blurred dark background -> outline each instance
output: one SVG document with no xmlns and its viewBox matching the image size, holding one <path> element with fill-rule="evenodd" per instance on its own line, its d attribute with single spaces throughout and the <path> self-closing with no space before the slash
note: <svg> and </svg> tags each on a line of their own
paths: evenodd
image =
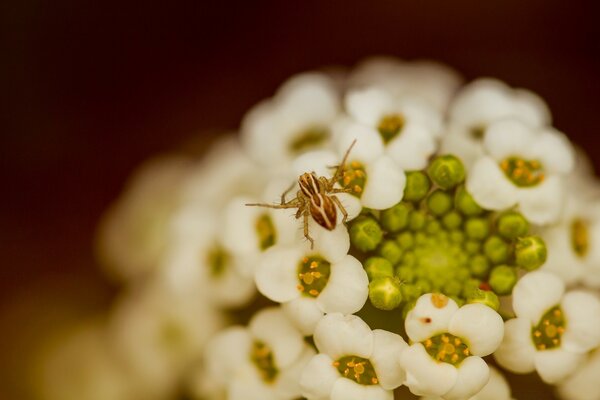
<svg viewBox="0 0 600 400">
<path fill-rule="evenodd" d="M 72 0 L 4 0 L 0 5 L 0 29 L 3 47 L 0 57 L 1 139 L 0 146 L 0 176 L 2 184 L 0 210 L 0 332 L 1 376 L 8 381 L 0 386 L 0 400 L 23 398 L 18 390 L 25 357 L 36 337 L 57 322 L 107 306 L 116 288 L 103 279 L 93 258 L 92 242 L 95 226 L 103 210 L 119 193 L 130 171 L 149 155 L 175 148 L 193 135 L 236 128 L 245 111 L 258 100 L 271 95 L 281 82 L 294 73 L 327 65 L 352 65 L 368 55 L 388 54 L 407 59 L 432 58 L 449 64 L 469 78 L 492 76 L 539 93 L 551 106 L 556 126 L 589 151 L 596 167 L 600 164 L 599 138 L 600 114 L 600 30 L 593 2 L 549 0 L 467 1 L 225 1 L 164 2 L 160 4 L 138 1 L 111 2 Z"/>
</svg>

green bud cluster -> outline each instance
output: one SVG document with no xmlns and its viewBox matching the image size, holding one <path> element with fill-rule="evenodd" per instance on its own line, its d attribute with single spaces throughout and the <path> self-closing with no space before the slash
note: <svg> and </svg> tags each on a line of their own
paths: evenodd
<svg viewBox="0 0 600 400">
<path fill-rule="evenodd" d="M 499 213 L 483 209 L 468 192 L 463 184 L 466 174 L 464 167 L 458 158 L 449 155 L 435 158 L 424 171 L 408 171 L 403 201 L 388 209 L 373 213 L 365 209 L 360 217 L 353 221 L 350 226 L 351 252 L 363 260 L 370 282 L 369 299 L 375 307 L 382 310 L 390 310 L 400 307 L 405 311 L 422 294 L 432 292 L 443 293 L 459 303 L 483 303 L 497 310 L 499 306 L 498 296 L 510 295 L 518 279 L 519 268 L 529 271 L 539 268 L 546 260 L 546 246 L 540 238 L 529 234 L 529 223 L 523 215 L 515 211 Z"/>
</svg>

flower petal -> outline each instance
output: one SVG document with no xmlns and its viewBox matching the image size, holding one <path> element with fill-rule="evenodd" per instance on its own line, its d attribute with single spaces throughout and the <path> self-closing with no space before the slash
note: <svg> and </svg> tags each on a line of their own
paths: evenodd
<svg viewBox="0 0 600 400">
<path fill-rule="evenodd" d="M 367 178 L 361 200 L 364 207 L 380 210 L 392 207 L 402 199 L 406 181 L 406 177 L 402 168 L 391 158 L 386 156 L 382 156 L 366 167 Z"/>
<path fill-rule="evenodd" d="M 337 370 L 333 365 L 333 361 L 327 354 L 316 354 L 308 363 L 305 367 L 300 378 L 300 384 L 303 396 L 309 399 L 316 399 L 329 398 L 334 385 L 337 380 L 342 379 Z"/>
<path fill-rule="evenodd" d="M 449 363 L 438 363 L 428 354 L 422 344 L 416 343 L 404 350 L 400 355 L 400 365 L 406 372 L 406 379 L 405 383 L 413 394 L 420 395 L 437 396 L 441 396 L 448 392 L 456 383 L 458 375 L 457 369 Z"/>
<path fill-rule="evenodd" d="M 225 329 L 208 342 L 204 354 L 204 359 L 206 371 L 212 378 L 212 380 L 220 381 L 224 385 L 229 377 L 233 375 L 237 369 L 249 356 L 252 344 L 252 338 L 248 330 L 240 326 L 236 326 Z"/>
<path fill-rule="evenodd" d="M 305 343 L 303 337 L 298 330 L 294 328 L 281 309 L 274 307 L 270 307 L 262 310 L 253 316 L 248 327 L 255 339 L 264 342 L 272 350 L 277 368 L 284 368 L 295 362 L 305 347 Z"/>
<path fill-rule="evenodd" d="M 600 302 L 594 295 L 580 291 L 571 291 L 564 296 L 561 302 L 561 307 L 566 319 L 566 329 L 562 337 L 562 347 L 566 350 L 576 353 L 585 353 L 600 345 Z"/>
<path fill-rule="evenodd" d="M 358 121 L 367 125 L 376 126 L 383 115 L 394 111 L 394 104 L 392 96 L 385 91 L 377 88 L 369 88 L 365 89 L 349 91 L 344 100 L 346 109 L 349 114 Z"/>
<path fill-rule="evenodd" d="M 351 121 L 344 120 L 336 125 L 335 129 L 336 137 L 335 144 L 338 153 L 342 158 L 356 139 L 356 142 L 351 151 L 348 157 L 348 162 L 356 160 L 368 163 L 374 160 L 383 154 L 384 150 L 384 145 L 380 135 L 373 127 L 361 124 Z"/>
<path fill-rule="evenodd" d="M 515 318 L 505 322 L 504 336 L 503 341 L 494 354 L 496 361 L 505 368 L 517 373 L 528 373 L 535 370 L 534 357 L 536 353 L 531 336 L 531 324 L 529 320 L 525 318 Z"/>
<path fill-rule="evenodd" d="M 273 246 L 265 252 L 257 268 L 255 276 L 255 281 L 258 289 L 263 295 L 272 300 L 281 303 L 290 301 L 300 296 L 300 293 L 297 288 L 298 282 L 298 266 L 302 258 L 303 254 L 299 247 L 291 247 Z"/>
<path fill-rule="evenodd" d="M 401 368 L 398 360 L 402 351 L 406 349 L 408 345 L 401 336 L 381 329 L 377 329 L 373 331 L 374 342 L 373 353 L 370 358 L 370 360 L 375 370 L 380 385 L 387 390 L 392 390 L 402 385 L 406 377 L 404 370 Z"/>
<path fill-rule="evenodd" d="M 477 203 L 486 208 L 497 210 L 505 209 L 514 205 L 517 201 L 517 188 L 508 180 L 495 161 L 490 157 L 485 156 L 476 161 L 472 167 L 467 178 L 466 187 Z"/>
<path fill-rule="evenodd" d="M 454 300 L 446 297 L 447 303 L 442 307 L 434 306 L 434 296 L 441 296 L 436 294 L 425 294 L 418 298 L 415 306 L 408 314 L 405 321 L 405 329 L 408 336 L 412 341 L 419 342 L 427 339 L 439 333 L 447 332 L 452 316 L 458 311 L 458 306 Z"/>
<path fill-rule="evenodd" d="M 573 353 L 559 347 L 554 349 L 540 351 L 536 352 L 534 359 L 536 369 L 543 381 L 550 384 L 554 384 L 559 382 L 567 377 L 576 370 L 577 367 L 582 363 L 585 358 L 584 354 Z"/>
<path fill-rule="evenodd" d="M 563 182 L 558 176 L 550 176 L 542 183 L 534 187 L 520 189 L 518 192 L 519 209 L 523 214 L 530 221 L 539 225 L 549 224 L 557 221 L 560 216 L 563 209 L 565 198 L 565 191 Z"/>
<path fill-rule="evenodd" d="M 368 290 L 369 282 L 368 277 L 362 265 L 357 259 L 349 255 L 347 255 L 338 262 L 331 265 L 331 274 L 327 283 L 324 289 L 316 299 L 317 303 L 325 313 L 339 312 L 343 314 L 352 314 L 360 310 L 364 305 L 368 297 Z"/>
<path fill-rule="evenodd" d="M 533 147 L 538 133 L 520 121 L 515 119 L 506 119 L 492 123 L 485 132 L 484 141 L 485 150 L 498 162 L 506 158 L 514 156 L 520 156 L 528 158 L 528 154 L 523 154 Z"/>
<path fill-rule="evenodd" d="M 564 283 L 557 277 L 550 273 L 542 271 L 536 271 L 527 274 L 520 279 L 513 289 L 513 308 L 517 316 L 521 318 L 526 318 L 533 325 L 537 325 L 544 313 L 553 307 L 559 304 L 564 292 Z"/>
<path fill-rule="evenodd" d="M 352 315 L 343 315 L 339 313 L 332 313 L 324 316 L 317 325 L 314 335 L 314 341 L 319 351 L 328 355 L 333 359 L 336 360 L 344 356 L 353 355 L 365 358 L 369 358 L 373 350 L 373 335 L 371 330 L 367 324 L 359 317 Z"/>
<path fill-rule="evenodd" d="M 436 144 L 434 136 L 426 126 L 417 122 L 408 121 L 397 136 L 386 145 L 386 153 L 402 168 L 406 170 L 416 170 L 426 168 L 430 156 L 436 151 Z"/>
<path fill-rule="evenodd" d="M 334 230 L 330 231 L 316 223 L 313 218 L 309 218 L 309 233 L 314 240 L 314 249 L 310 249 L 310 242 L 307 240 L 304 241 L 303 246 L 305 253 L 317 253 L 332 263 L 340 260 L 347 254 L 350 247 L 350 240 L 348 230 L 344 224 L 338 223 Z M 297 235 L 304 238 L 301 228 Z"/>
<path fill-rule="evenodd" d="M 349 379 L 343 378 L 335 382 L 331 395 L 331 400 L 394 400 L 393 392 L 384 389 L 378 385 L 361 385 Z"/>
<path fill-rule="evenodd" d="M 504 323 L 500 315 L 489 307 L 482 304 L 474 303 L 476 304 L 468 304 L 462 307 L 453 315 L 449 325 L 449 332 L 464 339 L 467 343 L 472 354 L 483 357 L 492 353 L 496 350 L 502 341 L 504 333 Z"/>
<path fill-rule="evenodd" d="M 317 324 L 324 314 L 314 297 L 300 296 L 299 297 L 287 303 L 282 304 L 282 308 L 292 323 L 306 336 L 312 335 Z"/>
<path fill-rule="evenodd" d="M 316 354 L 315 350 L 311 347 L 307 346 L 303 352 L 294 363 L 286 368 L 281 370 L 277 376 L 274 388 L 279 398 L 290 399 L 294 399 L 300 397 L 302 393 L 302 389 L 300 383 L 301 376 L 305 368 Z"/>
<path fill-rule="evenodd" d="M 553 130 L 546 130 L 537 137 L 534 144 L 531 148 L 530 152 L 533 159 L 538 159 L 542 164 L 546 172 L 550 174 L 558 174 L 565 175 L 573 170 L 575 163 L 574 151 L 572 145 L 566 136 L 560 132 Z"/>
<path fill-rule="evenodd" d="M 563 382 L 558 386 L 558 390 L 562 397 L 562 398 L 576 400 L 595 400 L 600 399 L 600 385 L 598 385 L 598 373 L 600 370 L 600 352 L 596 351 L 590 355 L 584 364 Z"/>
<path fill-rule="evenodd" d="M 329 177 L 333 175 L 334 170 L 330 167 L 335 165 L 339 162 L 338 157 L 334 152 L 327 150 L 317 150 L 304 153 L 296 158 L 292 163 L 292 170 L 295 176 L 297 177 L 305 173 L 315 172 L 318 177 L 322 176 Z"/>
<path fill-rule="evenodd" d="M 465 358 L 458 368 L 458 374 L 456 383 L 450 391 L 443 395 L 443 398 L 447 400 L 458 400 L 467 399 L 479 393 L 487 383 L 490 377 L 489 368 L 485 361 L 482 358 L 475 356 Z"/>
<path fill-rule="evenodd" d="M 241 398 L 251 400 L 277 400 L 278 397 L 271 387 L 262 380 L 257 370 L 253 365 L 247 363 L 239 368 L 234 375 L 230 377 L 227 389 L 227 399 L 232 400 Z"/>
</svg>

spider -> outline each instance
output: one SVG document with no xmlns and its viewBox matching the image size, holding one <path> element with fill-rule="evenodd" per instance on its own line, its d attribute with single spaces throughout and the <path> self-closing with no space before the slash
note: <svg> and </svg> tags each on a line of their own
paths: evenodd
<svg viewBox="0 0 600 400">
<path fill-rule="evenodd" d="M 343 216 L 342 222 L 346 223 L 348 214 L 338 197 L 334 194 L 351 192 L 351 189 L 343 188 L 334 188 L 335 183 L 339 181 L 343 176 L 345 169 L 345 164 L 350 152 L 357 141 L 354 140 L 346 152 L 340 165 L 331 168 L 336 168 L 334 175 L 328 179 L 323 176 L 318 177 L 315 172 L 304 173 L 298 177 L 298 184 L 300 189 L 297 193 L 295 198 L 286 202 L 286 195 L 294 188 L 295 183 L 282 194 L 280 204 L 252 203 L 246 204 L 246 206 L 255 206 L 279 209 L 298 208 L 294 218 L 299 219 L 302 215 L 304 219 L 304 236 L 311 244 L 311 250 L 314 246 L 314 239 L 310 236 L 308 225 L 310 215 L 320 225 L 326 229 L 331 231 L 336 227 L 337 217 L 336 204 Z"/>
</svg>

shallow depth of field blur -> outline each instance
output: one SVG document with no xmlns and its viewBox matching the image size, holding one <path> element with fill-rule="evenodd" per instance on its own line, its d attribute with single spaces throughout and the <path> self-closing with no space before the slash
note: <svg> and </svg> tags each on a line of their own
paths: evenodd
<svg viewBox="0 0 600 400">
<path fill-rule="evenodd" d="M 101 272 L 94 254 L 93 237 L 102 213 L 121 192 L 131 171 L 150 156 L 176 151 L 199 155 L 217 135 L 236 130 L 244 113 L 259 100 L 272 95 L 276 87 L 294 73 L 326 66 L 351 66 L 366 56 L 384 54 L 407 59 L 431 59 L 446 63 L 470 79 L 489 75 L 540 94 L 551 107 L 555 126 L 588 152 L 597 171 L 600 164 L 600 94 L 600 30 L 589 2 L 540 1 L 462 2 L 435 1 L 424 4 L 406 1 L 286 2 L 197 2 L 164 4 L 87 2 L 60 0 L 49 3 L 13 0 L 0 5 L 0 29 L 9 44 L 0 64 L 4 115 L 8 117 L 0 135 L 0 172 L 2 185 L 0 219 L 0 399 L 38 399 L 42 388 L 38 363 L 53 344 L 65 338 L 74 323 L 104 317 L 120 287 Z M 516 399 L 549 396 L 521 376 L 513 389 Z M 68 376 L 77 371 L 57 371 L 57 376 Z"/>
</svg>

